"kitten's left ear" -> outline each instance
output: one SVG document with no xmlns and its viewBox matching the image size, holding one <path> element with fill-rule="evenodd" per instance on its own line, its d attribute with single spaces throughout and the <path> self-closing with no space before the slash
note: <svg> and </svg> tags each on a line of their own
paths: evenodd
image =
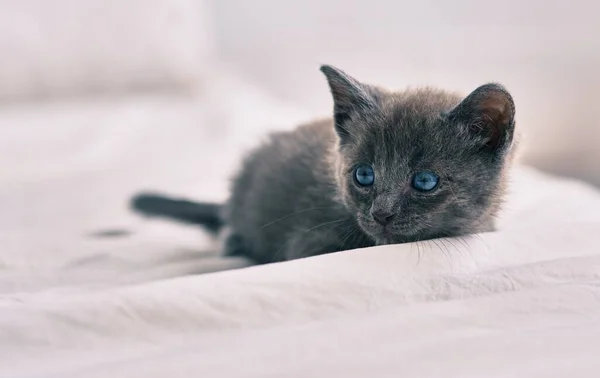
<svg viewBox="0 0 600 378">
<path fill-rule="evenodd" d="M 515 119 L 515 106 L 512 97 L 504 87 L 498 84 L 486 84 L 479 87 L 469 95 L 457 106 L 450 112 L 448 116 L 451 121 L 459 122 L 465 125 L 470 133 L 480 138 L 485 149 L 495 151 L 510 145 L 514 133 Z"/>
<path fill-rule="evenodd" d="M 372 109 L 376 107 L 378 95 L 376 89 L 368 85 L 361 83 L 344 72 L 332 66 L 324 65 L 319 68 L 326 77 L 329 85 L 334 102 L 334 120 L 336 131 L 341 139 L 344 140 L 351 137 L 353 132 L 348 126 L 348 122 L 353 112 L 363 112 Z"/>
</svg>

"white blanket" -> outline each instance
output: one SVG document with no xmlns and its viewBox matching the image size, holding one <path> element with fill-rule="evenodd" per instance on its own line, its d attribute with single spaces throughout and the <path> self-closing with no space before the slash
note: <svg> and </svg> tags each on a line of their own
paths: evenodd
<svg viewBox="0 0 600 378">
<path fill-rule="evenodd" d="M 202 105 L 183 99 L 140 99 L 71 106 L 5 110 L 0 116 L 0 146 L 13 161 L 0 161 L 0 364 L 0 377 L 475 377 L 596 377 L 600 375 L 600 194 L 586 185 L 551 178 L 529 169 L 518 169 L 498 232 L 460 238 L 356 250 L 295 261 L 208 274 L 193 274 L 248 265 L 245 261 L 217 257 L 210 239 L 193 228 L 140 219 L 127 212 L 126 198 L 138 189 L 155 188 L 212 200 L 223 200 L 227 181 L 244 145 L 254 143 L 260 127 L 285 118 L 292 124 L 292 111 L 272 112 L 281 105 L 239 87 L 215 113 L 215 104 Z M 244 128 L 229 127 L 239 121 Z"/>
</svg>

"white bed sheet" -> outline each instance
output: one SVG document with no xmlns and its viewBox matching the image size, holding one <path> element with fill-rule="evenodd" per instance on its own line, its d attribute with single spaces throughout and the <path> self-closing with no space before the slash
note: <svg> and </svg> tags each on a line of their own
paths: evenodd
<svg viewBox="0 0 600 378">
<path fill-rule="evenodd" d="M 503 377 L 598 377 L 600 371 L 600 193 L 584 184 L 551 178 L 528 168 L 517 169 L 499 231 L 465 238 L 357 250 L 284 263 L 206 274 L 196 273 L 248 266 L 244 260 L 219 258 L 212 241 L 196 229 L 134 217 L 125 206 L 128 195 L 142 188 L 154 188 L 221 201 L 226 195 L 226 180 L 246 146 L 255 143 L 264 126 L 279 124 L 289 128 L 304 115 L 248 86 L 227 81 L 216 86 L 211 97 L 196 101 L 174 97 L 153 97 L 6 109 L 0 112 L 0 147 L 4 151 L 0 169 L 0 377 Z M 100 238 L 93 234 L 106 229 L 126 230 L 132 234 L 119 238 Z"/>
</svg>

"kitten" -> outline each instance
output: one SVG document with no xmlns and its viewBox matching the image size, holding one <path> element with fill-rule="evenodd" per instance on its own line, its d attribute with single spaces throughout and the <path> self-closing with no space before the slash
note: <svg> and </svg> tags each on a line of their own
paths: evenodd
<svg viewBox="0 0 600 378">
<path fill-rule="evenodd" d="M 418 89 L 395 93 L 362 83 L 333 66 L 322 66 L 321 70 L 327 78 L 334 101 L 334 118 L 303 125 L 293 131 L 272 134 L 269 141 L 249 154 L 233 183 L 230 199 L 225 205 L 203 204 L 146 194 L 134 198 L 132 207 L 143 214 L 169 217 L 184 222 L 202 224 L 215 232 L 223 226 L 229 228 L 224 250 L 227 255 L 243 255 L 259 263 L 289 260 L 326 253 L 384 244 L 412 242 L 427 239 L 455 236 L 494 230 L 494 217 L 501 204 L 514 149 L 515 108 L 511 95 L 499 84 L 487 84 L 479 87 L 465 98 L 436 89 Z"/>
</svg>

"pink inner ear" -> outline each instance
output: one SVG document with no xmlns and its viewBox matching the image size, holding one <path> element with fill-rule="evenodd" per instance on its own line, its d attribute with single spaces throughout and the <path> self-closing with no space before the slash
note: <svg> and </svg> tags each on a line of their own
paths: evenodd
<svg viewBox="0 0 600 378">
<path fill-rule="evenodd" d="M 503 135 L 511 120 L 511 112 L 510 107 L 505 96 L 501 94 L 494 94 L 485 99 L 480 105 L 480 110 L 485 118 L 482 121 L 485 126 L 481 125 L 479 127 L 486 130 L 490 139 L 485 145 L 494 149 L 499 144 L 501 136 Z"/>
<path fill-rule="evenodd" d="M 481 105 L 481 109 L 485 115 L 486 114 L 493 120 L 495 124 L 499 124 L 506 125 L 510 122 L 511 113 L 507 101 L 506 97 L 500 94 L 495 94 L 484 100 Z"/>
<path fill-rule="evenodd" d="M 500 84 L 490 83 L 481 86 L 476 89 L 470 94 L 449 114 L 450 119 L 467 125 L 474 135 L 484 140 L 487 148 L 492 149 L 500 148 L 504 141 L 511 137 L 515 110 L 514 104 L 511 96 Z"/>
</svg>

